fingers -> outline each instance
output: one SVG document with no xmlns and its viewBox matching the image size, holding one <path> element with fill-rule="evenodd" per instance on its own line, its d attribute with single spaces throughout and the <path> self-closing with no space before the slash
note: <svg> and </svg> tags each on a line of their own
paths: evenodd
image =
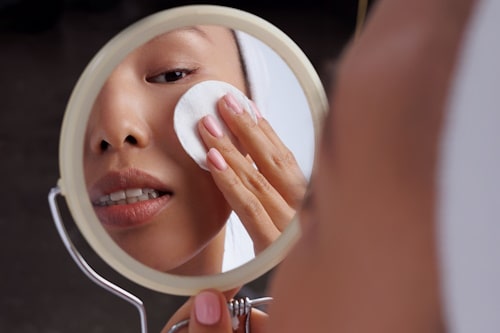
<svg viewBox="0 0 500 333">
<path fill-rule="evenodd" d="M 229 166 L 218 150 L 211 148 L 208 153 L 207 158 L 207 165 L 212 174 L 214 181 L 225 197 L 229 204 L 239 217 L 253 241 L 255 252 L 259 253 L 275 240 L 281 234 L 281 230 L 276 226 L 275 221 L 280 221 L 277 225 L 285 225 L 291 218 L 290 209 L 279 195 L 275 194 L 275 201 L 280 202 L 285 205 L 283 210 L 274 214 L 274 220 L 269 214 L 263 203 L 265 201 L 274 207 L 278 210 L 279 203 L 273 202 L 271 193 L 263 194 L 268 199 L 261 201 L 258 196 L 247 187 L 248 180 L 252 176 L 240 176 L 247 180 L 247 183 L 243 182 L 239 175 L 237 175 L 233 168 Z M 252 175 L 257 171 L 254 169 L 251 173 Z M 249 163 L 243 158 L 244 162 Z M 239 168 L 233 164 L 233 167 Z M 240 175 L 243 173 L 240 169 Z"/>
<path fill-rule="evenodd" d="M 161 333 L 168 333 L 173 326 L 189 318 L 189 324 L 178 330 L 174 333 L 226 333 L 233 332 L 232 325 L 225 297 L 223 293 L 213 290 L 206 290 L 191 298 L 179 309 L 169 321 Z"/>
<path fill-rule="evenodd" d="M 297 208 L 303 197 L 307 184 L 298 164 L 293 154 L 285 145 L 266 120 L 261 115 L 254 103 L 253 108 L 258 117 L 257 123 L 252 119 L 248 113 L 243 111 L 241 107 L 231 95 L 226 95 L 219 102 L 219 113 L 231 131 L 238 139 L 241 144 L 250 155 L 258 167 L 260 172 L 265 176 L 276 190 L 282 194 L 284 198 L 292 207 Z"/>
<path fill-rule="evenodd" d="M 173 326 L 190 317 L 191 309 L 193 305 L 194 298 L 192 297 L 191 297 L 179 308 L 169 320 L 165 326 L 162 330 L 161 333 L 169 333 L 169 331 Z M 182 333 L 187 332 L 187 328 L 185 329 L 181 329 L 176 332 L 178 333 Z"/>
<path fill-rule="evenodd" d="M 287 203 L 282 196 L 254 166 L 249 159 L 242 155 L 239 150 L 235 147 L 227 135 L 223 133 L 213 117 L 208 116 L 202 119 L 199 125 L 199 132 L 207 147 L 211 147 L 207 155 L 207 165 L 215 182 L 232 208 L 238 215 L 253 240 L 255 252 L 258 253 L 265 248 L 277 238 L 292 218 L 294 211 Z"/>
<path fill-rule="evenodd" d="M 258 170 L 244 157 L 238 151 L 227 138 L 223 138 L 216 143 L 219 148 L 211 148 L 207 155 L 207 164 L 216 166 L 217 170 L 213 170 L 213 176 L 223 193 L 227 194 L 226 198 L 232 205 L 233 209 L 240 208 L 239 212 L 249 218 L 264 218 L 267 216 L 274 221 L 278 229 L 282 231 L 294 213 L 294 211 L 278 191 L 273 187 L 262 173 Z"/>
<path fill-rule="evenodd" d="M 264 312 L 257 309 L 252 309 L 251 318 L 251 327 L 250 332 L 255 333 L 266 332 L 267 330 L 267 325 L 269 318 L 268 314 Z"/>
<path fill-rule="evenodd" d="M 188 333 L 205 333 L 216 332 L 220 333 L 227 332 L 232 332 L 232 325 L 231 320 L 224 295 L 222 293 L 212 290 L 207 291 L 203 291 L 196 296 L 194 300 L 194 305 L 191 312 L 189 328 Z"/>
<path fill-rule="evenodd" d="M 261 117 L 257 109 L 258 121 L 253 120 L 249 113 L 244 111 L 231 95 L 226 95 L 218 103 L 219 113 L 230 130 L 231 134 L 223 132 L 221 125 L 215 117 L 209 116 L 204 117 L 198 125 L 199 134 L 209 150 L 207 156 L 207 164 L 217 185 L 233 209 L 237 213 L 254 242 L 255 251 L 258 253 L 278 237 L 292 219 L 296 209 L 300 204 L 306 191 L 306 181 L 291 151 L 286 147 L 267 121 Z"/>
</svg>

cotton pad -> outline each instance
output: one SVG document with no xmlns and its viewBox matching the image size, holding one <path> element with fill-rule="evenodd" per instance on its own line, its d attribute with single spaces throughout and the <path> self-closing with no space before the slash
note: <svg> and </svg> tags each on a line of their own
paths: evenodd
<svg viewBox="0 0 500 333">
<path fill-rule="evenodd" d="M 247 111 L 256 122 L 258 120 L 248 98 L 245 94 L 235 87 L 228 83 L 220 81 L 211 80 L 200 82 L 192 87 L 182 95 L 176 106 L 174 113 L 174 129 L 182 146 L 189 156 L 203 169 L 208 170 L 206 163 L 206 158 L 207 150 L 199 134 L 197 127 L 198 122 L 206 115 L 212 115 L 218 122 L 223 132 L 231 138 L 234 143 L 234 137 L 217 111 L 217 103 L 226 93 L 231 93 L 246 112 Z"/>
</svg>

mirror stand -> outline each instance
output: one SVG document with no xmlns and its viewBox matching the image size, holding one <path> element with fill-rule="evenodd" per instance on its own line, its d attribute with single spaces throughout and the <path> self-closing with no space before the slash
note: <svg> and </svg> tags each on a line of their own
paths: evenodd
<svg viewBox="0 0 500 333">
<path fill-rule="evenodd" d="M 60 212 L 57 203 L 57 196 L 61 194 L 61 189 L 57 186 L 50 189 L 48 197 L 49 205 L 56 228 L 62 241 L 72 258 L 83 273 L 92 281 L 104 289 L 127 301 L 135 306 L 139 312 L 141 328 L 141 333 L 147 333 L 146 309 L 142 301 L 137 297 L 107 280 L 92 269 L 83 258 L 73 244 L 69 236 L 62 220 Z M 245 317 L 245 333 L 250 333 L 250 316 L 252 308 L 267 304 L 272 301 L 272 297 L 264 297 L 251 300 L 247 297 L 239 299 L 234 299 L 228 302 L 228 309 L 233 320 L 233 328 L 237 328 L 239 324 L 239 317 Z M 170 328 L 169 333 L 175 333 L 180 329 L 186 327 L 189 323 L 189 318 L 176 324 Z"/>
<path fill-rule="evenodd" d="M 247 297 L 237 299 L 233 299 L 228 302 L 228 309 L 230 313 L 232 320 L 233 330 L 236 331 L 239 326 L 239 317 L 245 317 L 244 332 L 247 333 L 251 333 L 250 326 L 251 311 L 253 307 L 257 307 L 261 305 L 265 305 L 271 302 L 274 299 L 271 297 L 264 297 L 251 300 Z M 177 333 L 177 331 L 189 325 L 189 319 L 187 319 L 174 324 L 168 331 L 168 333 Z"/>
<path fill-rule="evenodd" d="M 51 212 L 56 228 L 67 250 L 77 265 L 88 278 L 101 287 L 127 301 L 135 306 L 139 312 L 140 317 L 141 331 L 143 333 L 147 333 L 146 309 L 143 303 L 139 298 L 105 279 L 92 269 L 83 258 L 73 244 L 62 221 L 60 213 L 57 204 L 56 198 L 61 192 L 60 188 L 57 186 L 51 189 L 48 196 L 48 199 Z"/>
</svg>

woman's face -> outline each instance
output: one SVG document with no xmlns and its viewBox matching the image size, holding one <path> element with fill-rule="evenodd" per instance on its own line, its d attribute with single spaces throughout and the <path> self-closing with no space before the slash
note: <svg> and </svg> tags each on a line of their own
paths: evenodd
<svg viewBox="0 0 500 333">
<path fill-rule="evenodd" d="M 331 100 L 331 109 L 321 144 L 319 160 L 312 181 L 312 195 L 305 204 L 302 216 L 304 233 L 300 242 L 279 268 L 272 282 L 271 291 L 276 300 L 270 308 L 270 332 L 438 332 L 442 330 L 435 246 L 434 242 L 435 174 L 442 116 L 457 51 L 472 1 L 445 2 L 433 0 L 419 1 L 381 0 L 375 8 L 363 34 L 347 50 L 340 61 Z"/>
<path fill-rule="evenodd" d="M 181 274 L 199 274 L 220 272 L 224 235 L 223 227 L 231 210 L 215 185 L 209 172 L 203 170 L 184 152 L 173 130 L 173 112 L 179 98 L 193 85 L 203 80 L 216 80 L 225 81 L 245 92 L 245 83 L 237 45 L 231 31 L 223 27 L 209 26 L 186 27 L 166 33 L 155 38 L 135 50 L 120 63 L 107 80 L 94 104 L 86 131 L 84 155 L 84 168 L 86 183 L 96 214 L 113 239 L 128 253 L 141 262 L 158 270 Z"/>
</svg>

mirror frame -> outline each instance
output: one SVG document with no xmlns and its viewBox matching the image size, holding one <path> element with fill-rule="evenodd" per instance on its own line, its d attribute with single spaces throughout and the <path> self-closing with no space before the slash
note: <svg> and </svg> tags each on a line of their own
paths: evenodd
<svg viewBox="0 0 500 333">
<path fill-rule="evenodd" d="M 323 86 L 313 66 L 297 45 L 285 34 L 275 26 L 261 18 L 250 13 L 233 8 L 213 5 L 188 5 L 169 9 L 153 14 L 138 21 L 122 31 L 104 45 L 88 64 L 74 88 L 67 105 L 61 129 L 59 155 L 60 178 L 58 185 L 76 224 L 84 237 L 93 249 L 105 262 L 122 275 L 144 287 L 164 293 L 178 295 L 192 295 L 203 289 L 212 288 L 224 291 L 241 286 L 248 282 L 257 278 L 271 269 L 283 259 L 300 234 L 300 227 L 297 216 L 277 240 L 253 260 L 235 269 L 219 274 L 204 276 L 186 276 L 174 275 L 158 271 L 148 267 L 132 258 L 113 241 L 97 219 L 88 197 L 84 179 L 83 164 L 83 154 L 85 127 L 94 101 L 107 78 L 115 67 L 133 50 L 157 35 L 180 27 L 194 25 L 220 25 L 246 32 L 261 40 L 273 49 L 288 65 L 296 76 L 303 90 L 310 108 L 313 122 L 315 139 L 315 159 L 322 119 L 329 107 Z"/>
</svg>

